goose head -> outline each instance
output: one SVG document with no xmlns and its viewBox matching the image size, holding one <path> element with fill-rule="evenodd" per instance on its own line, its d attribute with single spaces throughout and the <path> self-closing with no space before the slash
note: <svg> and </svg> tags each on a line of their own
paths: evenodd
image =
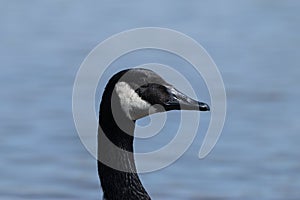
<svg viewBox="0 0 300 200">
<path fill-rule="evenodd" d="M 188 110 L 209 111 L 210 107 L 206 103 L 200 102 L 189 97 L 183 93 L 179 91 L 172 85 L 168 83 L 156 73 L 152 71 L 147 69 L 136 68 L 134 69 L 124 70 L 118 73 L 112 77 L 108 84 L 106 88 L 114 88 L 111 98 L 111 102 L 115 102 L 119 103 L 122 110 L 128 118 L 135 121 L 148 115 L 155 113 L 168 111 L 173 110 Z M 115 107 L 112 103 L 112 108 Z"/>
</svg>

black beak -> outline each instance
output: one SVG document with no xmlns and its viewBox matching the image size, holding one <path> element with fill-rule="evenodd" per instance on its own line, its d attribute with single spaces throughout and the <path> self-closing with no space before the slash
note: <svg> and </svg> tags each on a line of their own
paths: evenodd
<svg viewBox="0 0 300 200">
<path fill-rule="evenodd" d="M 206 111 L 210 111 L 210 107 L 205 103 L 201 102 L 199 102 L 191 98 L 180 92 L 174 88 L 173 88 L 168 89 L 168 90 L 170 97 L 169 101 L 165 103 L 165 105 L 164 106 L 166 110 L 195 110 Z"/>
</svg>

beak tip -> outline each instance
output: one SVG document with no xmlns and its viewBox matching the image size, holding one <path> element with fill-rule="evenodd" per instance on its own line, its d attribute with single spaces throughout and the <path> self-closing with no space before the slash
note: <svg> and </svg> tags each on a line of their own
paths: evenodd
<svg viewBox="0 0 300 200">
<path fill-rule="evenodd" d="M 199 103 L 199 107 L 200 111 L 210 111 L 210 109 L 209 105 L 208 105 L 204 103 Z"/>
</svg>

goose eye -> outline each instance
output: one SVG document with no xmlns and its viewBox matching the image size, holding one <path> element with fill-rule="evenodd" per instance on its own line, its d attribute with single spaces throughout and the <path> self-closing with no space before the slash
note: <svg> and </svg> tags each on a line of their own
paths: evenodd
<svg viewBox="0 0 300 200">
<path fill-rule="evenodd" d="M 148 88 L 149 88 L 149 84 L 146 84 L 139 87 L 139 88 L 134 91 L 141 96 L 144 91 Z"/>
<path fill-rule="evenodd" d="M 145 84 L 139 87 L 142 88 L 148 88 L 150 84 L 148 83 L 146 84 Z"/>
</svg>

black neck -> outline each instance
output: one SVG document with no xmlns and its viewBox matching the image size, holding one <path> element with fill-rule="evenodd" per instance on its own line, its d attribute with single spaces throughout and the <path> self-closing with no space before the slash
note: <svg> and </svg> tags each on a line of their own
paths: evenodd
<svg viewBox="0 0 300 200">
<path fill-rule="evenodd" d="M 104 198 L 107 200 L 151 200 L 140 180 L 136 171 L 133 153 L 133 145 L 135 121 L 130 120 L 123 112 L 118 101 L 111 102 L 111 94 L 105 92 L 100 107 L 98 140 L 98 172 L 104 194 Z M 112 104 L 116 112 L 118 113 L 113 115 L 111 110 Z"/>
</svg>

